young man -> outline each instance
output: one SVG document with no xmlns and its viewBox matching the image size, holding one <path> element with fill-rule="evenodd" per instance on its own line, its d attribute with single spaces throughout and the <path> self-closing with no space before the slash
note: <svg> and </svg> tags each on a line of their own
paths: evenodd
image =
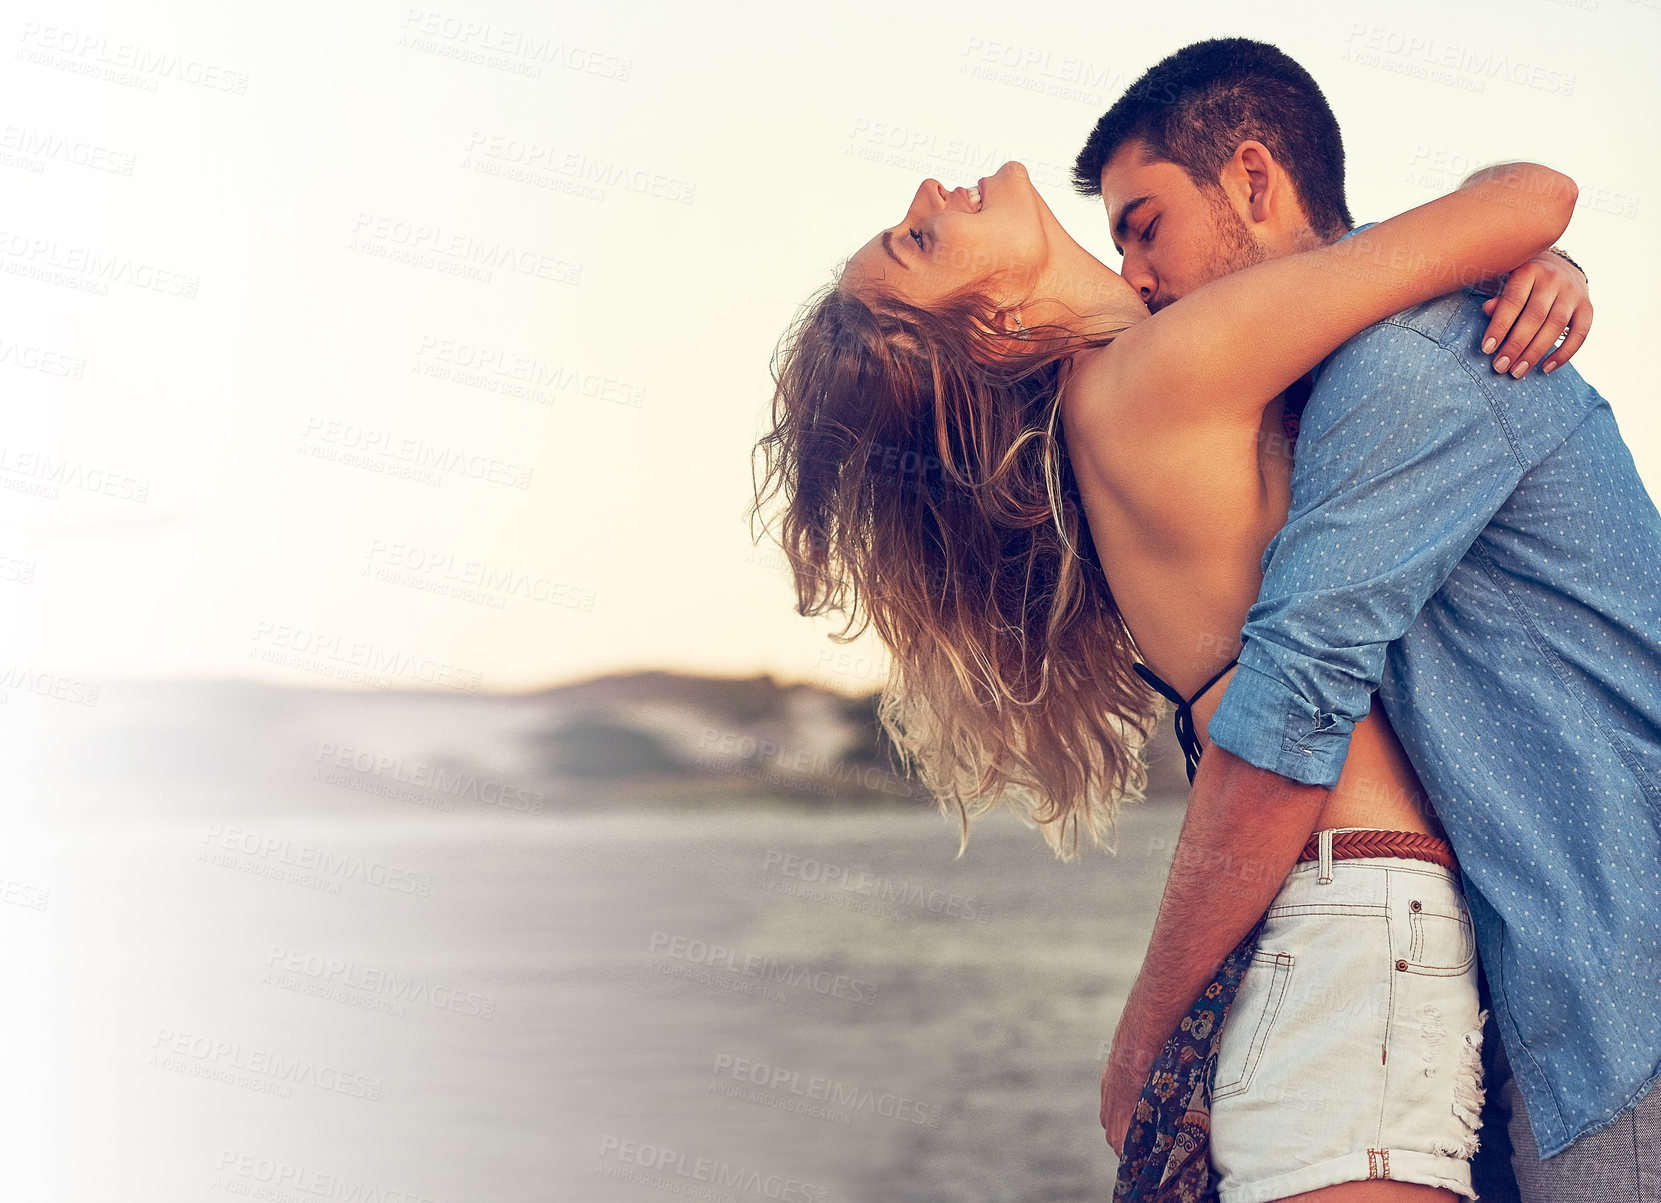
<svg viewBox="0 0 1661 1203">
<path fill-rule="evenodd" d="M 1232 948 L 1258 921 L 1298 857 L 1345 759 L 1349 733 L 1378 694 L 1457 854 L 1487 991 L 1485 1151 L 1507 1130 L 1523 1203 L 1652 1198 L 1661 1185 L 1661 923 L 1661 517 L 1640 480 L 1606 401 L 1564 362 L 1582 342 L 1590 313 L 1577 269 L 1553 255 L 1515 271 L 1496 300 L 1465 291 L 1396 316 L 1348 342 L 1317 369 L 1297 439 L 1290 514 L 1264 556 L 1264 583 L 1216 708 L 1149 950 L 1119 1026 L 1102 1083 L 1102 1120 L 1110 1143 L 1122 1139 L 1148 1065 Z M 1155 310 L 1222 274 L 1350 234 L 1338 126 L 1313 79 L 1276 48 L 1241 38 L 1192 44 L 1153 67 L 1100 121 L 1074 166 L 1079 191 L 1102 197 L 1127 278 Z M 1213 866 L 1246 856 L 1262 871 L 1218 874 Z"/>
</svg>

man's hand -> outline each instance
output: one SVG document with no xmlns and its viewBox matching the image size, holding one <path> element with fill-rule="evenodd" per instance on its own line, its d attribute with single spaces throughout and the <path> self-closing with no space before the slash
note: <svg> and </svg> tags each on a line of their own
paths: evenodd
<svg viewBox="0 0 1661 1203">
<path fill-rule="evenodd" d="M 1122 1143 L 1148 1072 L 1165 1043 L 1224 960 L 1265 912 L 1307 841 L 1331 791 L 1325 788 L 1300 784 L 1258 768 L 1218 746 L 1207 747 L 1196 776 L 1148 950 L 1118 1026 L 1102 1081 L 1100 1117 L 1108 1143 L 1122 1156 Z"/>
<path fill-rule="evenodd" d="M 1137 1101 L 1151 1065 L 1138 1069 L 1119 1064 L 1111 1053 L 1102 1075 L 1100 1119 L 1108 1142 L 1118 1156 L 1123 1157 L 1123 1143 L 1128 1131 Z"/>
<path fill-rule="evenodd" d="M 1482 352 L 1493 354 L 1493 369 L 1520 378 L 1536 363 L 1547 373 L 1567 362 L 1584 343 L 1594 315 L 1584 274 L 1560 255 L 1545 251 L 1509 273 L 1501 292 L 1482 306 L 1492 318 L 1483 337 Z M 1552 352 L 1553 344 L 1568 331 L 1561 346 Z"/>
</svg>

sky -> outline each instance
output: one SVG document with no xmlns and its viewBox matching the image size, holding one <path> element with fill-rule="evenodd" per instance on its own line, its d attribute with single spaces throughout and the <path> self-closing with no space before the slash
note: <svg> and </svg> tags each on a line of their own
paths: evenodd
<svg viewBox="0 0 1661 1203">
<path fill-rule="evenodd" d="M 106 681 L 244 679 L 308 687 L 523 692 L 610 672 L 653 669 L 813 681 L 856 694 L 881 686 L 887 662 L 873 635 L 839 644 L 840 618 L 800 618 L 777 548 L 751 540 L 752 455 L 770 406 L 769 360 L 784 326 L 845 256 L 900 215 L 923 177 L 964 185 L 1018 158 L 1067 229 L 1116 267 L 1100 203 L 1071 193 L 1066 171 L 1100 113 L 1148 66 L 1191 40 L 1243 34 L 1278 44 L 1319 81 L 1342 124 L 1356 221 L 1379 220 L 1453 189 L 1471 169 L 1508 158 L 1541 161 L 1576 178 L 1581 202 L 1562 243 L 1587 270 L 1597 319 L 1575 366 L 1607 397 L 1651 492 L 1661 486 L 1661 424 L 1645 368 L 1657 307 L 1648 271 L 1661 257 L 1661 176 L 1651 126 L 1661 107 L 1661 0 L 1127 5 L 609 5 L 318 3 L 121 5 L 0 5 L 13 53 L 0 93 L 0 378 L 8 418 L 0 454 L 0 612 L 10 677 L 83 698 Z"/>
</svg>

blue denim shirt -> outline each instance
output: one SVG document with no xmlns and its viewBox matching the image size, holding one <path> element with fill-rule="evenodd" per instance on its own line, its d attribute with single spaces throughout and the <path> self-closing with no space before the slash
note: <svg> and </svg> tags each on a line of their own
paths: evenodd
<svg viewBox="0 0 1661 1203">
<path fill-rule="evenodd" d="M 1661 1072 L 1661 516 L 1640 479 L 1607 401 L 1570 365 L 1517 380 L 1495 373 L 1479 345 L 1488 320 L 1479 294 L 1465 290 L 1405 311 L 1356 335 L 1321 364 L 1298 433 L 1288 521 L 1265 549 L 1263 586 L 1243 631 L 1239 666 L 1207 727 L 1211 741 L 1259 767 L 1303 783 L 1333 786 L 1375 689 L 1455 848 L 1499 1028 L 1542 1158 L 1611 1123 L 1649 1090 Z"/>
</svg>

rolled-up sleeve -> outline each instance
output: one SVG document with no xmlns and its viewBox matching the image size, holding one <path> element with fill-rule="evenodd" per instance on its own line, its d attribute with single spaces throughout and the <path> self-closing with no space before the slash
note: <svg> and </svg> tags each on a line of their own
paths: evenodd
<svg viewBox="0 0 1661 1203">
<path fill-rule="evenodd" d="M 1381 679 L 1388 645 L 1404 633 L 1515 488 L 1526 467 L 1485 382 L 1462 357 L 1417 331 L 1386 321 L 1349 341 L 1324 363 L 1303 415 L 1296 448 L 1288 520 L 1264 551 L 1261 595 L 1248 613 L 1238 667 L 1206 728 L 1212 742 L 1263 769 L 1305 784 L 1331 787 L 1338 781 L 1354 726 L 1366 716 Z"/>
</svg>

